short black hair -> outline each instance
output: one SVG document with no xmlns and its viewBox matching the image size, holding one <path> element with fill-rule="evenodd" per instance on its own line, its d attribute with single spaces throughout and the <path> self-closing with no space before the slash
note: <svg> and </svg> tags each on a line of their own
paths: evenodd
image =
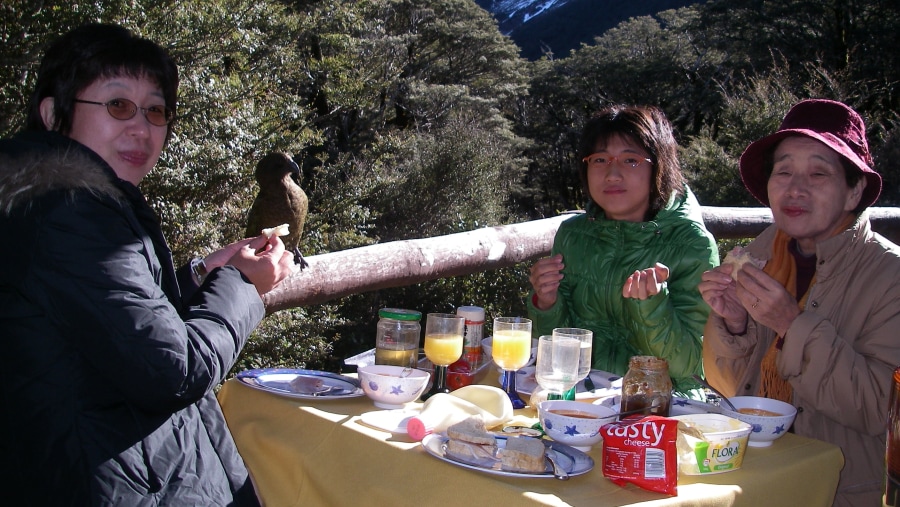
<svg viewBox="0 0 900 507">
<path fill-rule="evenodd" d="M 74 101 L 79 93 L 99 79 L 124 76 L 149 79 L 155 82 L 162 91 L 166 106 L 175 112 L 177 108 L 178 71 L 174 60 L 161 46 L 147 39 L 135 35 L 125 28 L 115 24 L 85 24 L 57 38 L 46 51 L 40 65 L 35 89 L 31 97 L 25 126 L 25 130 L 46 130 L 39 107 L 44 98 L 53 97 L 55 124 L 49 128 L 67 136 L 71 131 L 74 110 Z M 167 127 L 167 141 L 172 132 L 172 122 Z"/>
<path fill-rule="evenodd" d="M 678 147 L 671 124 L 661 109 L 651 106 L 612 105 L 595 113 L 582 130 L 578 153 L 579 175 L 587 197 L 592 200 L 587 179 L 587 163 L 582 160 L 592 154 L 598 142 L 605 142 L 614 137 L 619 136 L 626 138 L 643 147 L 650 155 L 652 166 L 649 209 L 645 220 L 652 220 L 660 210 L 664 208 L 673 194 L 680 194 L 684 192 L 685 184 L 678 157 Z"/>
</svg>

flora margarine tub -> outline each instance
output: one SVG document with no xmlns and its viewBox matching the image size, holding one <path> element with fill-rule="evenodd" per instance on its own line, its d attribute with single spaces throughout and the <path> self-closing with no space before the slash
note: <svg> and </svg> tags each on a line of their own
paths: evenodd
<svg viewBox="0 0 900 507">
<path fill-rule="evenodd" d="M 679 473 L 687 475 L 701 475 L 721 473 L 740 469 L 751 430 L 751 425 L 735 419 L 717 414 L 691 414 L 671 417 L 679 421 L 677 446 Z"/>
</svg>

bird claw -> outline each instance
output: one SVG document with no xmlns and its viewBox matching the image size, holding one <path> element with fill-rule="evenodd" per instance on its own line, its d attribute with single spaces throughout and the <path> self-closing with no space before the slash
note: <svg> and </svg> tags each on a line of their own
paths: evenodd
<svg viewBox="0 0 900 507">
<path fill-rule="evenodd" d="M 294 254 L 294 261 L 295 265 L 299 265 L 301 270 L 306 269 L 304 268 L 310 267 L 308 263 L 304 258 L 299 250 L 299 248 L 295 248 L 293 252 Z"/>
</svg>

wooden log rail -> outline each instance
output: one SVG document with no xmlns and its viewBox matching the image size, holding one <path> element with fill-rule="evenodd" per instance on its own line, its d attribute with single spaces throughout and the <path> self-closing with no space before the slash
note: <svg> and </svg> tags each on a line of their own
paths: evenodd
<svg viewBox="0 0 900 507">
<path fill-rule="evenodd" d="M 406 286 L 435 279 L 464 275 L 511 266 L 540 258 L 549 254 L 559 223 L 571 217 L 571 212 L 556 217 L 493 227 L 436 237 L 390 242 L 306 257 L 310 267 L 289 277 L 276 289 L 265 295 L 264 300 L 268 313 L 284 309 L 323 303 L 349 295 L 381 289 Z M 753 238 L 773 222 L 769 208 L 713 207 L 703 207 L 704 222 L 717 239 Z M 881 207 L 868 210 L 874 229 L 896 243 L 900 243 L 900 207 Z"/>
</svg>

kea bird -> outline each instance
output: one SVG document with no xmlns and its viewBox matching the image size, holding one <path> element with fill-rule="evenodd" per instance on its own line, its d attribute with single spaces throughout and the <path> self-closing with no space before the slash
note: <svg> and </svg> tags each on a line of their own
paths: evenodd
<svg viewBox="0 0 900 507">
<path fill-rule="evenodd" d="M 246 237 L 259 236 L 263 229 L 276 227 L 282 224 L 289 224 L 290 233 L 282 238 L 286 248 L 294 252 L 294 260 L 302 269 L 308 266 L 300 252 L 299 245 L 308 210 L 308 198 L 303 189 L 299 186 L 300 174 L 299 166 L 289 157 L 281 153 L 269 153 L 258 162 L 255 171 L 255 178 L 259 187 L 259 191 L 249 211 L 246 232 Z"/>
</svg>

